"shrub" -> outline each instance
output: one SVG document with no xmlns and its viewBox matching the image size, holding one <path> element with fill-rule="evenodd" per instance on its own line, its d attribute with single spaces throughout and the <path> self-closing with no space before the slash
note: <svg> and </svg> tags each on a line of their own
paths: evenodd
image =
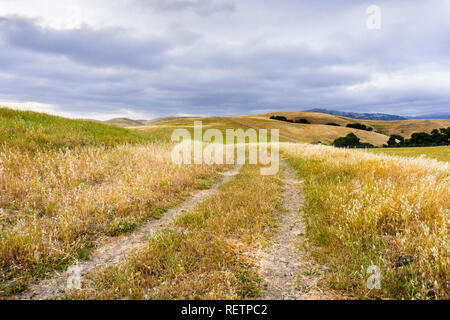
<svg viewBox="0 0 450 320">
<path fill-rule="evenodd" d="M 358 123 L 349 123 L 351 124 L 347 124 L 346 127 L 362 130 L 371 131 L 373 131 L 373 128 L 369 127 L 366 126 L 366 125 Z"/>
<path fill-rule="evenodd" d="M 275 116 L 271 116 L 270 119 L 282 121 L 293 123 L 297 123 L 310 124 L 310 122 L 308 120 L 303 118 L 301 119 L 293 120 L 285 118 L 287 117 L 281 116 L 273 115 Z"/>
<path fill-rule="evenodd" d="M 282 121 L 292 122 L 292 120 L 288 120 L 286 117 L 282 116 L 278 116 L 274 115 L 275 116 L 271 116 L 270 119 Z"/>
<path fill-rule="evenodd" d="M 353 133 L 349 133 L 347 136 L 338 138 L 334 140 L 333 145 L 336 147 L 355 147 L 359 145 L 360 143 L 360 139 Z"/>
<path fill-rule="evenodd" d="M 391 135 L 388 141 L 387 147 L 401 147 L 405 146 L 410 147 L 435 146 L 444 145 L 449 145 L 450 131 L 450 127 L 447 128 L 435 129 L 429 134 L 425 132 L 416 132 L 412 134 L 410 139 L 405 139 L 398 135 Z"/>
<path fill-rule="evenodd" d="M 404 140 L 404 138 L 402 136 L 398 135 L 391 135 L 387 143 L 388 143 L 389 146 L 392 146 L 398 144 L 403 144 Z M 398 140 L 399 142 L 396 141 Z"/>
<path fill-rule="evenodd" d="M 310 123 L 307 119 L 301 118 L 303 119 L 298 119 L 293 122 L 295 123 L 310 124 Z"/>
<path fill-rule="evenodd" d="M 367 143 L 361 143 L 359 138 L 353 133 L 349 133 L 347 136 L 338 138 L 334 140 L 333 145 L 336 147 L 342 147 L 361 148 L 370 148 L 375 147 L 371 144 Z"/>
</svg>

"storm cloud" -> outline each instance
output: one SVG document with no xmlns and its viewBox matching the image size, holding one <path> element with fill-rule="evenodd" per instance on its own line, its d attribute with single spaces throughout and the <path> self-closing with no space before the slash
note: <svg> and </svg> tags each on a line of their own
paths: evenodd
<svg viewBox="0 0 450 320">
<path fill-rule="evenodd" d="M 362 112 L 385 112 L 403 115 L 414 115 L 450 111 L 450 19 L 450 3 L 442 1 L 377 1 L 381 12 L 381 27 L 378 31 L 367 28 L 367 8 L 370 4 L 363 1 L 205 1 L 201 0 L 147 1 L 134 0 L 106 1 L 38 1 L 5 1 L 0 2 L 0 103 L 23 107 L 23 102 L 31 108 L 68 116 L 104 119 L 116 116 L 147 118 L 168 115 L 234 115 L 276 110 L 300 110 L 316 107 Z"/>
</svg>

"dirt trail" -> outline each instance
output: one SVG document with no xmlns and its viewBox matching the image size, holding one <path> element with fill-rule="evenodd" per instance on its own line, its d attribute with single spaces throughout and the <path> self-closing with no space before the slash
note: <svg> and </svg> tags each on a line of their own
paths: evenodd
<svg viewBox="0 0 450 320">
<path fill-rule="evenodd" d="M 238 166 L 232 170 L 223 173 L 221 178 L 208 190 L 200 190 L 193 192 L 189 198 L 179 205 L 168 210 L 160 220 L 150 220 L 134 232 L 129 235 L 109 238 L 95 249 L 88 261 L 79 262 L 77 265 L 81 270 L 81 277 L 99 267 L 104 267 L 116 263 L 144 243 L 157 231 L 169 225 L 172 221 L 185 212 L 190 210 L 217 192 L 223 184 L 227 182 L 241 170 L 242 166 Z M 30 289 L 14 297 L 15 299 L 28 300 L 43 300 L 55 298 L 67 287 L 67 281 L 70 275 L 68 270 L 60 273 L 56 273 L 54 277 L 44 280 L 37 284 L 30 286 Z"/>
<path fill-rule="evenodd" d="M 258 255 L 260 266 L 260 273 L 264 281 L 264 286 L 262 292 L 261 299 L 276 300 L 317 299 L 330 299 L 333 295 L 322 292 L 317 286 L 320 271 L 319 267 L 310 261 L 305 255 L 300 248 L 304 240 L 305 228 L 302 215 L 301 207 L 304 201 L 301 191 L 301 183 L 303 182 L 298 180 L 295 172 L 289 164 L 283 159 L 281 162 L 283 169 L 283 181 L 285 184 L 283 206 L 286 211 L 285 213 L 280 213 L 279 222 L 279 228 L 273 240 L 274 244 L 269 248 L 261 250 Z"/>
</svg>

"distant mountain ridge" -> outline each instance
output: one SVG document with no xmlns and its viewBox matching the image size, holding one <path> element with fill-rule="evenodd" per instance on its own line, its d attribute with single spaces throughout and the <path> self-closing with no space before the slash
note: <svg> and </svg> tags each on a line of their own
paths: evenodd
<svg viewBox="0 0 450 320">
<path fill-rule="evenodd" d="M 402 116 L 380 113 L 366 113 L 348 112 L 344 112 L 335 110 L 331 110 L 319 108 L 313 108 L 315 109 L 305 110 L 305 112 L 315 112 L 322 113 L 339 116 L 342 116 L 355 119 L 372 120 L 388 121 L 399 120 L 411 120 L 434 119 L 450 119 L 450 113 L 438 113 L 426 114 L 418 116 Z"/>
<path fill-rule="evenodd" d="M 422 115 L 420 116 L 408 117 L 408 119 L 450 119 L 450 113 L 434 113 L 432 114 Z"/>
<path fill-rule="evenodd" d="M 328 114 L 337 116 L 341 116 L 349 118 L 357 119 L 370 120 L 379 120 L 383 121 L 400 120 L 407 120 L 408 118 L 396 115 L 387 114 L 381 113 L 366 113 L 346 112 L 317 108 L 313 108 L 315 109 L 305 110 L 305 112 L 315 112 Z"/>
</svg>

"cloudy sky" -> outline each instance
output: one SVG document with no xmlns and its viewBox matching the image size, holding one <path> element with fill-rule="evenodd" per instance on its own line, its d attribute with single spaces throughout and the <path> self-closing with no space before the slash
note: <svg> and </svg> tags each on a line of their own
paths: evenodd
<svg viewBox="0 0 450 320">
<path fill-rule="evenodd" d="M 331 0 L 311 1 L 289 0 L 73 0 L 0 0 L 0 104 L 74 117 L 104 119 L 121 116 L 139 119 L 146 119 L 168 115 L 225 115 L 246 114 L 278 110 L 302 110 L 316 107 L 361 112 L 380 112 L 404 115 L 417 115 L 450 111 L 450 0 L 371 0 Z M 373 11 L 367 12 L 369 5 L 378 5 L 381 14 L 380 29 L 375 29 Z"/>
</svg>

